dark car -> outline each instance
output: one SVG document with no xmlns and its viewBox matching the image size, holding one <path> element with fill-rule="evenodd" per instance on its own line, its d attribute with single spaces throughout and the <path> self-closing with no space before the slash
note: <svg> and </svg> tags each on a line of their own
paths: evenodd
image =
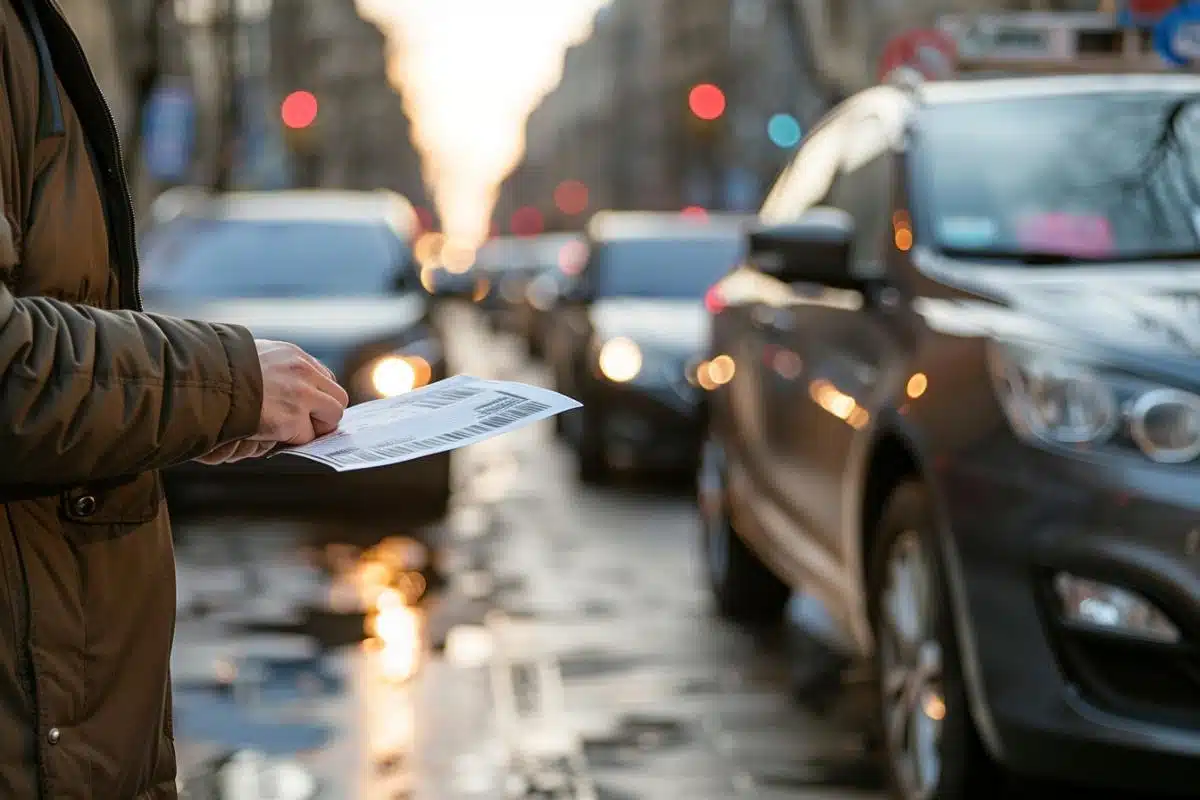
<svg viewBox="0 0 1200 800">
<path fill-rule="evenodd" d="M 551 321 L 554 310 L 563 292 L 584 265 L 588 251 L 585 236 L 573 233 L 545 234 L 533 242 L 532 252 L 534 268 L 517 309 L 517 332 L 524 338 L 529 355 L 535 358 L 542 358 L 546 351 L 546 341 L 551 332 Z"/>
<path fill-rule="evenodd" d="M 481 246 L 476 257 L 476 271 L 483 281 L 486 289 L 480 292 L 479 306 L 485 314 L 489 323 L 498 331 L 517 333 L 519 324 L 518 309 L 523 301 L 526 287 L 535 270 L 532 239 L 513 236 L 492 238 Z"/>
<path fill-rule="evenodd" d="M 842 665 L 869 658 L 878 679 L 878 709 L 895 798 L 971 799 L 984 796 L 999 772 L 1097 784 L 1125 798 L 1137 790 L 1194 794 L 1200 781 L 1200 232 L 1200 78 L 1180 76 L 1080 76 L 875 87 L 842 103 L 812 132 L 769 196 L 748 242 L 748 260 L 714 292 L 710 418 L 700 477 L 705 560 L 718 608 L 738 618 L 774 617 L 795 588 L 808 601 L 815 633 Z"/>
<path fill-rule="evenodd" d="M 559 300 L 548 356 L 557 390 L 583 402 L 583 409 L 562 415 L 561 429 L 578 454 L 581 478 L 589 482 L 606 480 L 614 468 L 693 469 L 700 439 L 703 392 L 695 379 L 695 361 L 708 340 L 708 321 L 703 302 L 708 289 L 735 265 L 741 252 L 740 219 L 714 216 L 703 222 L 668 214 L 607 212 L 595 215 L 588 226 L 588 260 Z"/>
<path fill-rule="evenodd" d="M 409 244 L 415 216 L 406 199 L 389 193 L 297 192 L 235 194 L 179 208 L 144 240 L 143 293 L 147 309 L 184 317 L 242 324 L 260 338 L 290 341 L 311 353 L 335 373 L 355 404 L 409 391 L 446 376 L 448 371 L 441 338 L 420 283 Z M 258 493 L 279 487 L 293 500 L 328 498 L 352 502 L 403 498 L 404 511 L 437 516 L 444 512 L 451 495 L 450 458 L 446 453 L 391 467 L 336 474 L 300 458 L 282 456 L 215 467 L 189 463 L 167 474 L 176 490 L 200 483 L 235 485 Z"/>
</svg>

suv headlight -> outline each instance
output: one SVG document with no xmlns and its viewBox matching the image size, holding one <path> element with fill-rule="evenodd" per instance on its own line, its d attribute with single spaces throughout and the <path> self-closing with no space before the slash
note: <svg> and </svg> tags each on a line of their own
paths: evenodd
<svg viewBox="0 0 1200 800">
<path fill-rule="evenodd" d="M 616 337 L 605 342 L 598 351 L 597 364 L 602 374 L 611 381 L 618 383 L 626 383 L 635 379 L 642 370 L 643 362 L 643 353 L 635 341 L 624 337 Z"/>
<path fill-rule="evenodd" d="M 433 366 L 441 359 L 441 351 L 435 341 L 423 339 L 407 344 L 397 351 L 380 356 L 366 363 L 356 374 L 354 380 L 360 394 L 383 398 L 397 396 L 427 385 L 433 379 Z"/>
<path fill-rule="evenodd" d="M 1062 446 L 1086 447 L 1107 444 L 1135 447 L 1154 462 L 1169 464 L 1188 462 L 1200 456 L 1200 395 L 1162 386 L 1065 356 L 1052 350 L 993 342 L 988 347 L 989 366 L 1000 405 L 1015 431 L 1022 436 Z"/>
</svg>

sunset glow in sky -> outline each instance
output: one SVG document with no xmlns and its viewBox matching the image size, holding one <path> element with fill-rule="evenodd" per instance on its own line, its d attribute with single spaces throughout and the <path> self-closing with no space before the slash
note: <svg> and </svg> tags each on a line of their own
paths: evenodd
<svg viewBox="0 0 1200 800">
<path fill-rule="evenodd" d="M 392 41 L 392 80 L 403 89 L 417 144 L 424 157 L 427 181 L 431 184 L 448 235 L 475 243 L 485 236 L 498 183 L 522 154 L 524 121 L 541 96 L 559 81 L 564 49 L 587 34 L 592 17 L 605 0 L 357 0 L 363 14 L 380 24 Z"/>
</svg>

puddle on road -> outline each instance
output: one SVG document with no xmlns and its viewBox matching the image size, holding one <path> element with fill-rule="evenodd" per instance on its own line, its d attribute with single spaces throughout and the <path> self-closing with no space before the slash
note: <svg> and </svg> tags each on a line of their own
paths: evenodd
<svg viewBox="0 0 1200 800">
<path fill-rule="evenodd" d="M 310 570 L 293 570 L 292 582 L 308 582 L 305 593 L 290 589 L 302 601 L 286 615 L 256 615 L 259 599 L 278 588 L 265 581 L 239 597 L 229 590 L 181 611 L 181 619 L 200 627 L 190 629 L 206 639 L 188 642 L 184 632 L 176 651 L 188 680 L 176 684 L 176 725 L 181 743 L 202 743 L 226 754 L 201 765 L 189 775 L 193 797 L 284 797 L 308 800 L 290 789 L 283 794 L 227 794 L 218 786 L 249 779 L 249 768 L 234 770 L 234 761 L 262 763 L 263 780 L 280 780 L 287 772 L 279 759 L 320 751 L 347 732 L 312 713 L 350 690 L 345 676 L 334 673 L 332 654 L 347 647 L 359 648 L 363 656 L 355 661 L 355 695 L 362 692 L 367 722 L 365 739 L 375 774 L 389 783 L 392 797 L 413 781 L 411 760 L 416 726 L 410 680 L 419 672 L 425 652 L 425 600 L 438 579 L 428 546 L 409 537 L 390 537 L 364 548 L 337 542 L 302 550 L 293 544 L 289 556 Z M 202 563 L 192 576 L 201 585 L 212 568 Z M 241 613 L 222 623 L 225 606 Z M 284 641 L 309 643 L 307 647 L 282 647 Z M 202 599 L 205 586 L 196 587 Z"/>
</svg>

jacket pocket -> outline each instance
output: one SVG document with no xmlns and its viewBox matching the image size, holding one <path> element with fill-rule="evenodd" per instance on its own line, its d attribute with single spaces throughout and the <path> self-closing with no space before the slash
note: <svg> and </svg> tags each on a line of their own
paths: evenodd
<svg viewBox="0 0 1200 800">
<path fill-rule="evenodd" d="M 67 522 L 88 526 L 112 526 L 114 534 L 120 534 L 124 528 L 132 529 L 154 520 L 158 515 L 163 502 L 163 490 L 160 477 L 156 470 L 143 473 L 122 483 L 94 484 L 80 486 L 64 492 L 60 495 L 60 513 Z"/>
</svg>

